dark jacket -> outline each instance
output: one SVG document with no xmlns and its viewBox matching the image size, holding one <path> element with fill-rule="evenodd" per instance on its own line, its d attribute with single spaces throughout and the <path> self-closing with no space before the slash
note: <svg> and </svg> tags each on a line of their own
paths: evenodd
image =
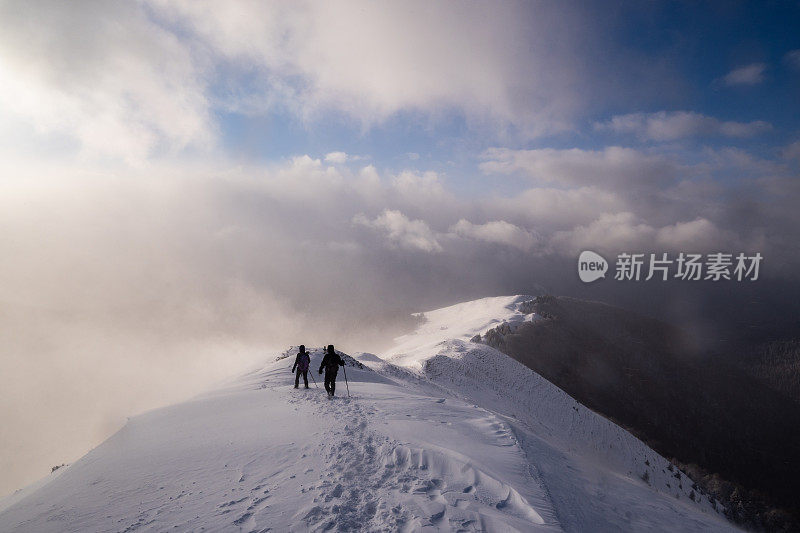
<svg viewBox="0 0 800 533">
<path fill-rule="evenodd" d="M 338 366 L 344 366 L 344 362 L 341 357 L 337 354 L 326 353 L 322 361 L 319 369 L 319 373 L 322 373 L 324 367 L 328 371 L 338 371 Z"/>
<path fill-rule="evenodd" d="M 310 365 L 310 356 L 308 352 L 303 352 L 297 354 L 294 364 L 292 368 L 293 373 L 298 366 L 302 373 L 303 372 L 307 371 Z"/>
</svg>

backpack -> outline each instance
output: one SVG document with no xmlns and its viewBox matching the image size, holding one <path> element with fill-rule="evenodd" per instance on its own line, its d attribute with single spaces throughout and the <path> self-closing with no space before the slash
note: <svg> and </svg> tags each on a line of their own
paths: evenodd
<svg viewBox="0 0 800 533">
<path fill-rule="evenodd" d="M 298 364 L 299 369 L 303 372 L 307 371 L 310 365 L 310 358 L 309 354 L 307 352 L 300 354 L 300 356 Z"/>
</svg>

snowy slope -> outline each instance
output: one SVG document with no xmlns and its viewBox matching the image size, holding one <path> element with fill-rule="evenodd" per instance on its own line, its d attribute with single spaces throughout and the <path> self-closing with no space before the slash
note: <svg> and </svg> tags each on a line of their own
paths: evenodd
<svg viewBox="0 0 800 533">
<path fill-rule="evenodd" d="M 689 479 L 679 482 L 667 468 L 667 462 L 624 431 L 581 406 L 547 381 L 497 351 L 467 340 L 502 321 L 536 320 L 515 310 L 524 297 L 483 299 L 425 314 L 428 321 L 381 357 L 359 353 L 346 369 L 353 397 L 348 399 L 342 371 L 339 376 L 336 399 L 328 401 L 322 388 L 292 389 L 291 355 L 275 354 L 267 364 L 213 392 L 185 403 L 136 416 L 118 433 L 45 484 L 0 511 L 0 531 L 304 531 L 308 530 L 421 531 L 504 531 L 733 530 L 703 499 L 698 503 L 688 499 Z M 320 363 L 321 351 L 312 352 L 312 371 Z M 650 485 L 640 478 L 649 467 Z"/>
<path fill-rule="evenodd" d="M 507 296 L 485 298 L 418 314 L 426 320 L 411 334 L 397 338 L 394 347 L 382 356 L 393 363 L 419 369 L 422 363 L 436 353 L 438 344 L 446 339 L 462 340 L 466 341 L 495 327 L 502 323 L 513 325 L 526 321 L 533 321 L 541 318 L 534 314 L 524 315 L 517 310 L 519 304 L 534 297 L 528 296 Z"/>
<path fill-rule="evenodd" d="M 523 365 L 494 349 L 468 340 L 504 322 L 513 327 L 524 321 L 544 320 L 535 314 L 524 314 L 518 310 L 519 305 L 533 297 L 513 296 L 482 299 L 424 313 L 429 320 L 412 334 L 400 338 L 396 347 L 385 354 L 386 361 L 403 366 L 454 395 L 489 409 L 507 422 L 523 448 L 537 468 L 563 526 L 571 530 L 613 530 L 622 526 L 626 529 L 690 530 L 695 519 L 684 513 L 687 507 L 715 516 L 722 507 L 700 492 L 686 475 L 625 430 L 581 405 L 560 389 Z M 668 524 L 672 514 L 683 515 L 689 523 Z M 719 527 L 732 528 L 727 522 Z"/>
</svg>

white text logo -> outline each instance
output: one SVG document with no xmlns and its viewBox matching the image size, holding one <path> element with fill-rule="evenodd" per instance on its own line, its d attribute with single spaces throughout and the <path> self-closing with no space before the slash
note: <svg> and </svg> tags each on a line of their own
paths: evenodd
<svg viewBox="0 0 800 533">
<path fill-rule="evenodd" d="M 604 277 L 608 267 L 607 261 L 600 255 L 592 251 L 584 251 L 579 255 L 578 266 L 578 273 L 581 281 L 588 283 Z"/>
</svg>

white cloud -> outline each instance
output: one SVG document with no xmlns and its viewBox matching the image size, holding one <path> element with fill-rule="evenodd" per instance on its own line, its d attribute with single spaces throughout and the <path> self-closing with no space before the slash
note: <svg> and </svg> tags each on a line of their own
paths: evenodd
<svg viewBox="0 0 800 533">
<path fill-rule="evenodd" d="M 796 70 L 800 70 L 800 49 L 790 51 L 785 54 L 783 59 L 785 63 Z"/>
<path fill-rule="evenodd" d="M 758 120 L 744 123 L 740 122 L 728 121 L 720 123 L 719 130 L 722 135 L 730 137 L 737 137 L 741 138 L 754 136 L 768 131 L 772 128 L 771 124 L 767 122 Z"/>
<path fill-rule="evenodd" d="M 800 161 L 800 141 L 795 141 L 797 142 L 792 143 L 785 147 L 782 151 L 782 156 L 787 159 L 795 159 Z"/>
<path fill-rule="evenodd" d="M 554 39 L 553 25 L 575 23 L 568 11 L 538 5 L 541 17 L 521 16 L 527 6 L 508 6 L 505 10 L 475 3 L 455 10 L 444 4 L 392 2 L 379 5 L 367 2 L 329 3 L 303 2 L 281 4 L 239 0 L 221 3 L 148 0 L 141 3 L 57 4 L 44 8 L 37 2 L 0 4 L 0 84 L 0 118 L 5 124 L 17 120 L 31 126 L 40 143 L 55 135 L 63 147 L 90 157 L 109 157 L 137 164 L 155 155 L 213 146 L 218 131 L 213 117 L 216 110 L 263 114 L 279 107 L 309 122 L 331 112 L 369 127 L 401 112 L 422 113 L 434 119 L 450 112 L 462 113 L 471 123 L 502 131 L 510 127 L 529 137 L 567 129 L 586 99 L 576 90 L 575 43 Z M 22 136 L 0 132 L 6 145 L 19 145 Z"/>
<path fill-rule="evenodd" d="M 387 209 L 380 215 L 371 221 L 363 214 L 358 214 L 353 217 L 354 224 L 372 228 L 383 232 L 390 246 L 398 246 L 411 250 L 420 250 L 426 252 L 441 252 L 442 248 L 428 224 L 421 220 L 411 220 L 401 212 Z"/>
<path fill-rule="evenodd" d="M 741 85 L 756 85 L 764 81 L 764 73 L 767 66 L 763 63 L 753 63 L 732 70 L 725 75 L 722 79 L 725 84 L 730 86 Z"/>
<path fill-rule="evenodd" d="M 620 211 L 626 209 L 626 203 L 617 195 L 611 192 L 593 187 L 563 188 L 538 187 L 526 190 L 510 197 L 487 198 L 484 209 L 490 216 L 516 222 L 520 225 L 539 228 L 548 232 L 557 229 L 570 228 L 578 224 L 586 224 L 603 213 Z"/>
<path fill-rule="evenodd" d="M 577 149 L 553 149 L 513 150 L 502 148 L 493 148 L 486 151 L 483 155 L 484 162 L 479 167 L 486 173 L 510 174 L 519 172 L 537 181 L 565 186 L 591 186 L 619 191 L 626 187 L 639 189 L 663 186 L 674 181 L 679 171 L 678 165 L 662 156 L 646 154 L 633 149 L 620 147 L 608 147 L 600 151 Z"/>
<path fill-rule="evenodd" d="M 786 169 L 778 160 L 764 159 L 742 149 L 730 147 L 725 147 L 717 149 L 703 149 L 703 162 L 699 165 L 725 173 L 730 176 L 746 177 L 744 176 L 775 175 L 783 173 Z"/>
<path fill-rule="evenodd" d="M 450 227 L 449 232 L 458 236 L 492 243 L 496 243 L 518 248 L 524 251 L 529 251 L 538 240 L 531 232 L 503 220 L 497 220 L 488 222 L 484 224 L 474 224 L 464 219 L 460 219 L 457 223 Z"/>
<path fill-rule="evenodd" d="M 138 5 L 129 3 L 53 4 L 44 9 L 37 2 L 0 4 L 0 78 L 4 90 L 0 94 L 0 120 L 22 119 L 33 125 L 39 135 L 58 135 L 77 144 L 82 154 L 123 159 L 133 163 L 141 162 L 156 150 L 169 151 L 192 145 L 206 146 L 213 135 L 204 81 L 187 48 L 172 34 L 148 19 Z M 2 139 L 13 145 L 16 139 Z"/>
<path fill-rule="evenodd" d="M 713 117 L 692 112 L 683 111 L 671 112 L 662 111 L 655 113 L 637 113 L 613 116 L 609 121 L 595 124 L 596 129 L 612 131 L 618 133 L 627 133 L 634 134 L 642 138 L 657 141 L 668 141 L 697 136 L 721 136 L 742 138 L 755 136 L 771 129 L 771 125 L 764 121 L 739 122 L 731 121 L 721 121 Z"/>
<path fill-rule="evenodd" d="M 605 213 L 589 224 L 578 226 L 572 229 L 556 232 L 551 239 L 557 249 L 567 253 L 575 253 L 581 250 L 590 249 L 601 251 L 646 250 L 652 242 L 655 232 L 653 227 L 640 221 L 632 212 Z"/>
<path fill-rule="evenodd" d="M 403 171 L 394 178 L 393 185 L 399 193 L 406 195 L 418 195 L 432 197 L 440 197 L 445 194 L 445 190 L 441 181 L 438 173 L 431 171 L 427 171 L 420 173 L 412 171 Z"/>
<path fill-rule="evenodd" d="M 383 121 L 401 111 L 421 112 L 433 116 L 454 111 L 464 114 L 471 122 L 504 132 L 510 128 L 528 138 L 571 129 L 575 118 L 600 91 L 588 95 L 580 89 L 590 76 L 603 76 L 608 87 L 618 76 L 607 75 L 615 66 L 606 61 L 604 70 L 597 70 L 585 41 L 593 40 L 613 46 L 598 36 L 598 29 L 579 9 L 552 4 L 504 4 L 501 10 L 492 4 L 436 2 L 318 2 L 266 3 L 249 0 L 232 0 L 224 2 L 148 0 L 148 4 L 170 25 L 177 25 L 201 44 L 195 48 L 210 63 L 223 65 L 235 75 L 245 71 L 256 90 L 228 94 L 229 107 L 257 112 L 278 104 L 289 108 L 308 121 L 332 109 L 354 118 L 367 127 Z M 647 71 L 652 66 L 641 62 L 637 67 Z"/>
<path fill-rule="evenodd" d="M 729 250 L 741 245 L 734 234 L 720 229 L 712 222 L 705 218 L 698 218 L 692 221 L 680 222 L 659 228 L 655 237 L 655 242 L 668 250 L 691 252 L 707 252 L 713 250 Z"/>
<path fill-rule="evenodd" d="M 740 244 L 735 234 L 720 230 L 714 223 L 704 218 L 698 218 L 692 221 L 680 222 L 660 227 L 652 225 L 630 212 L 605 213 L 587 225 L 581 225 L 571 229 L 557 232 L 551 237 L 555 248 L 565 253 L 575 253 L 587 249 L 616 253 L 623 252 L 652 252 L 657 251 L 680 252 L 708 252 L 714 250 L 727 250 Z"/>
<path fill-rule="evenodd" d="M 324 161 L 336 164 L 341 164 L 345 163 L 348 159 L 348 154 L 340 151 L 332 152 L 325 155 Z"/>
<path fill-rule="evenodd" d="M 617 46 L 581 8 L 548 3 L 495 5 L 416 2 L 314 2 L 266 3 L 250 0 L 231 0 L 226 2 L 148 0 L 125 3 L 74 4 L 4 3 L 0 9 L 0 81 L 5 89 L 0 97 L 0 117 L 5 123 L 18 118 L 44 136 L 55 135 L 67 151 L 77 149 L 89 156 L 120 158 L 133 163 L 188 147 L 206 149 L 213 146 L 220 129 L 215 117 L 228 112 L 266 114 L 278 109 L 300 118 L 306 125 L 330 117 L 360 124 L 365 130 L 400 114 L 437 123 L 456 114 L 465 119 L 468 127 L 499 139 L 536 137 L 572 130 L 583 113 L 606 98 L 621 98 L 628 86 L 624 73 L 635 71 L 663 89 L 665 74 L 640 58 L 613 52 Z M 598 69 L 596 58 L 615 58 Z M 589 84 L 596 88 L 589 93 L 581 89 Z M 18 142 L 12 134 L 2 140 Z"/>
</svg>

